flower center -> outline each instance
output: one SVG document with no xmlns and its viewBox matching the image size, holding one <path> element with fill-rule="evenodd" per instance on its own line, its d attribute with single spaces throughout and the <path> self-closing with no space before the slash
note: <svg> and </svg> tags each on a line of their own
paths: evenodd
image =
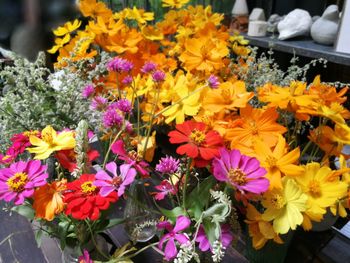
<svg viewBox="0 0 350 263">
<path fill-rule="evenodd" d="M 278 193 L 274 193 L 276 194 L 273 194 L 270 200 L 272 205 L 275 209 L 280 209 L 285 206 L 285 201 L 282 195 Z"/>
<path fill-rule="evenodd" d="M 234 169 L 231 168 L 228 172 L 228 177 L 230 182 L 235 185 L 245 185 L 247 182 L 246 175 L 243 171 L 238 168 Z"/>
<path fill-rule="evenodd" d="M 256 122 L 252 121 L 250 123 L 251 128 L 250 126 L 250 129 L 252 134 L 254 135 L 258 135 L 259 131 L 258 130 L 258 126 L 257 128 Z"/>
<path fill-rule="evenodd" d="M 310 180 L 308 187 L 310 192 L 313 197 L 317 197 L 321 196 L 321 192 L 320 183 L 316 180 L 312 180 L 311 182 Z"/>
<path fill-rule="evenodd" d="M 84 182 L 81 186 L 82 192 L 86 194 L 92 194 L 96 191 L 97 187 L 93 185 L 92 181 L 86 181 L 88 182 Z"/>
<path fill-rule="evenodd" d="M 271 156 L 267 156 L 266 161 L 267 163 L 271 168 L 276 166 L 277 162 L 277 159 L 275 157 Z"/>
<path fill-rule="evenodd" d="M 54 145 L 53 138 L 52 134 L 50 133 L 43 133 L 42 136 L 42 140 L 49 144 L 50 145 Z"/>
<path fill-rule="evenodd" d="M 112 183 L 115 187 L 119 187 L 120 186 L 122 182 L 122 178 L 118 176 L 117 176 L 113 178 Z"/>
<path fill-rule="evenodd" d="M 133 150 L 129 152 L 129 157 L 133 160 L 137 162 L 140 162 L 142 159 L 141 155 L 140 157 L 139 154 L 134 150 Z"/>
<path fill-rule="evenodd" d="M 203 132 L 196 129 L 194 129 L 191 133 L 189 137 L 190 137 L 190 138 L 196 145 L 200 145 L 205 139 L 205 133 L 203 133 Z"/>
<path fill-rule="evenodd" d="M 7 184 L 11 190 L 15 192 L 19 192 L 23 191 L 24 187 L 28 180 L 28 177 L 26 173 L 20 172 L 21 173 L 16 173 L 11 177 L 7 180 Z"/>
<path fill-rule="evenodd" d="M 231 92 L 229 88 L 224 88 L 221 92 L 222 97 L 226 100 L 224 101 L 232 101 L 233 97 L 232 98 Z"/>
</svg>

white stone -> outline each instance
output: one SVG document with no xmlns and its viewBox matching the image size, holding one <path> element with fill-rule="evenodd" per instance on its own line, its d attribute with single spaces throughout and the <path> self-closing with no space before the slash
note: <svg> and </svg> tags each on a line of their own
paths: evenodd
<svg viewBox="0 0 350 263">
<path fill-rule="evenodd" d="M 280 21 L 284 19 L 284 16 L 280 16 L 277 14 L 272 14 L 269 18 L 267 22 L 268 22 L 268 26 L 267 31 L 272 33 L 277 32 L 277 26 Z"/>
<path fill-rule="evenodd" d="M 250 21 L 248 27 L 248 35 L 250 36 L 257 37 L 261 37 L 266 36 L 267 29 L 267 25 L 268 25 L 266 21 Z"/>
<path fill-rule="evenodd" d="M 249 21 L 266 21 L 266 19 L 264 11 L 262 8 L 254 8 L 251 13 L 249 17 Z"/>
<path fill-rule="evenodd" d="M 236 16 L 247 15 L 249 14 L 248 8 L 246 0 L 236 0 L 232 10 L 232 15 Z"/>
<path fill-rule="evenodd" d="M 327 45 L 332 45 L 334 42 L 336 38 L 338 30 L 339 22 L 339 15 L 338 6 L 336 5 L 331 5 L 326 8 L 321 18 L 317 19 L 313 24 L 311 28 L 311 36 L 316 43 Z"/>
<path fill-rule="evenodd" d="M 283 19 L 283 20 L 278 23 L 278 30 L 280 34 L 278 38 L 280 40 L 284 40 L 289 39 L 294 37 L 307 35 L 309 34 L 312 23 L 312 19 L 310 15 L 307 11 L 300 9 L 296 9 L 292 11 Z"/>
</svg>

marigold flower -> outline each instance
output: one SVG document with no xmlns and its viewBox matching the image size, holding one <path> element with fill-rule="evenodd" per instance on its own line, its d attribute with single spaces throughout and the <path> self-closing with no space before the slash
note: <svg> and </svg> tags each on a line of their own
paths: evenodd
<svg viewBox="0 0 350 263">
<path fill-rule="evenodd" d="M 0 169 L 0 200 L 4 200 L 7 202 L 14 200 L 15 205 L 19 205 L 23 204 L 25 198 L 31 197 L 33 195 L 35 187 L 42 186 L 46 184 L 46 180 L 49 174 L 45 173 L 47 167 L 41 164 L 40 160 L 32 160 L 28 162 L 21 161 L 11 164 L 9 168 Z"/>
</svg>

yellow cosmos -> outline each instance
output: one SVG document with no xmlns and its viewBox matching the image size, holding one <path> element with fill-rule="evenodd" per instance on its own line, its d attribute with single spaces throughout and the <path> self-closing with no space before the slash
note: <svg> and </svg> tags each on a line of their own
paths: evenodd
<svg viewBox="0 0 350 263">
<path fill-rule="evenodd" d="M 152 26 L 143 26 L 141 30 L 143 36 L 147 39 L 153 41 L 157 40 L 161 40 L 164 39 L 164 36 L 162 32 L 158 29 Z"/>
<path fill-rule="evenodd" d="M 140 24 L 146 24 L 148 20 L 149 21 L 155 20 L 154 19 L 154 13 L 152 12 L 145 12 L 145 10 L 141 9 L 137 9 L 134 5 L 133 9 L 128 8 L 124 9 L 125 14 L 124 15 L 124 16 L 126 19 L 135 20 Z"/>
<path fill-rule="evenodd" d="M 162 0 L 162 6 L 164 7 L 177 8 L 181 8 L 181 7 L 189 2 L 189 0 Z"/>
<path fill-rule="evenodd" d="M 262 216 L 262 219 L 266 221 L 273 221 L 273 228 L 276 233 L 282 234 L 286 234 L 290 229 L 295 230 L 297 226 L 302 224 L 303 220 L 303 213 L 307 208 L 307 204 L 308 196 L 303 192 L 298 184 L 292 179 L 287 177 L 283 177 L 282 182 L 283 190 L 277 189 L 265 193 L 262 203 L 266 210 Z"/>
<path fill-rule="evenodd" d="M 71 35 L 67 34 L 62 38 L 56 38 L 55 40 L 55 44 L 51 49 L 47 50 L 47 52 L 53 54 L 57 52 L 59 48 L 60 49 L 61 48 L 70 41 L 70 36 Z"/>
<path fill-rule="evenodd" d="M 333 206 L 339 200 L 346 196 L 348 187 L 347 183 L 340 181 L 339 178 L 334 178 L 334 172 L 327 166 L 321 167 L 319 163 L 312 162 L 314 163 L 308 163 L 305 167 L 305 173 L 295 178 L 304 193 L 307 194 L 308 198 L 306 214 L 308 214 L 311 219 L 314 217 L 322 217 L 326 212 L 327 208 Z"/>
<path fill-rule="evenodd" d="M 69 21 L 62 26 L 58 27 L 57 29 L 53 31 L 54 35 L 59 36 L 63 36 L 72 32 L 79 28 L 82 22 L 77 19 L 76 18 L 73 22 L 73 23 Z"/>
<path fill-rule="evenodd" d="M 34 153 L 35 155 L 34 159 L 47 159 L 52 153 L 56 151 L 72 149 L 76 146 L 76 142 L 72 131 L 64 131 L 58 134 L 51 126 L 47 126 L 42 130 L 41 135 L 41 139 L 36 136 L 30 136 L 29 138 L 30 142 L 34 147 L 26 149 L 31 153 Z"/>
<path fill-rule="evenodd" d="M 272 152 L 270 147 L 260 140 L 258 139 L 254 145 L 254 149 L 256 153 L 256 156 L 260 162 L 261 166 L 265 168 L 267 171 L 266 177 L 270 180 L 270 189 L 277 188 L 282 189 L 281 175 L 292 176 L 298 176 L 304 173 L 304 168 L 295 164 L 299 160 L 300 154 L 300 149 L 296 148 L 288 153 L 287 151 L 287 144 L 283 136 L 279 135 L 277 144 Z"/>
</svg>

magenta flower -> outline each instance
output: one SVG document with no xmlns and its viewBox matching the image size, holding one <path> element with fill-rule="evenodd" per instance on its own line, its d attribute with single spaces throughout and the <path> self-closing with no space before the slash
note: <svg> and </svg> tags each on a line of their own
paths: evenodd
<svg viewBox="0 0 350 263">
<path fill-rule="evenodd" d="M 78 259 L 78 263 L 93 263 L 92 259 L 90 257 L 89 253 L 85 248 L 83 251 L 83 255 L 81 255 Z"/>
<path fill-rule="evenodd" d="M 109 101 L 105 98 L 100 96 L 97 96 L 93 98 L 91 103 L 90 108 L 93 110 L 104 111 L 107 106 L 107 102 Z"/>
<path fill-rule="evenodd" d="M 160 70 L 157 70 L 153 72 L 152 77 L 153 81 L 156 82 L 160 82 L 164 81 L 165 77 L 165 73 L 164 72 Z"/>
<path fill-rule="evenodd" d="M 121 99 L 117 101 L 116 104 L 117 109 L 118 109 L 123 112 L 126 113 L 130 113 L 132 111 L 132 107 L 131 102 L 127 99 Z"/>
<path fill-rule="evenodd" d="M 14 200 L 15 205 L 20 205 L 24 203 L 24 199 L 32 196 L 36 187 L 42 186 L 46 184 L 46 179 L 48 178 L 48 174 L 46 172 L 46 166 L 41 164 L 40 160 L 32 160 L 28 162 L 21 161 L 11 164 L 9 168 L 5 168 L 0 170 L 0 200 L 4 200 L 7 202 Z"/>
<path fill-rule="evenodd" d="M 160 159 L 159 164 L 157 164 L 155 169 L 159 172 L 165 174 L 172 174 L 176 172 L 178 168 L 179 164 L 180 161 L 177 159 L 170 156 L 167 156 Z"/>
<path fill-rule="evenodd" d="M 155 190 L 156 189 L 161 192 L 155 192 L 154 198 L 157 200 L 162 200 L 166 197 L 165 196 L 169 194 L 174 195 L 176 194 L 176 188 L 168 181 L 167 180 L 163 180 L 160 185 L 155 186 Z"/>
<path fill-rule="evenodd" d="M 160 239 L 158 247 L 162 250 L 163 249 L 163 245 L 166 241 L 167 243 L 165 246 L 164 252 L 166 260 L 170 260 L 176 257 L 176 256 L 178 252 L 176 247 L 175 240 L 180 244 L 185 244 L 189 242 L 189 239 L 187 235 L 179 232 L 184 230 L 189 227 L 191 223 L 190 219 L 185 216 L 179 216 L 178 218 L 177 216 L 175 227 L 173 228 L 171 224 L 167 221 L 161 222 L 157 224 L 158 229 L 165 229 L 169 232 L 166 234 Z"/>
<path fill-rule="evenodd" d="M 154 71 L 155 70 L 157 65 L 153 62 L 146 62 L 141 69 L 141 72 L 145 73 L 149 73 Z"/>
<path fill-rule="evenodd" d="M 132 62 L 128 61 L 128 60 L 117 57 L 107 63 L 107 68 L 109 71 L 126 72 L 130 72 L 134 66 Z"/>
<path fill-rule="evenodd" d="M 3 165 L 7 165 L 11 163 L 16 159 L 17 155 L 13 155 L 8 153 L 8 150 L 7 153 L 4 155 L 0 153 L 0 164 Z"/>
<path fill-rule="evenodd" d="M 241 154 L 239 150 L 232 150 L 230 151 L 224 148 L 219 150 L 220 158 L 215 158 L 213 161 L 213 175 L 217 180 L 226 182 L 230 184 L 238 190 L 244 193 L 245 191 L 257 194 L 263 193 L 268 190 L 269 184 L 269 180 L 263 176 L 267 173 L 265 169 L 260 166 L 260 162 L 256 158 L 247 156 Z"/>
<path fill-rule="evenodd" d="M 122 125 L 124 120 L 123 116 L 120 115 L 117 111 L 117 105 L 115 104 L 111 104 L 104 113 L 102 119 L 103 124 L 105 128 L 107 128 L 118 127 Z"/>
<path fill-rule="evenodd" d="M 91 84 L 89 84 L 85 86 L 82 92 L 82 97 L 86 99 L 90 97 L 94 94 L 95 90 L 93 85 Z"/>
<path fill-rule="evenodd" d="M 201 225 L 198 232 L 196 239 L 197 242 L 199 242 L 199 249 L 204 252 L 212 249 L 211 245 L 205 233 L 205 231 L 202 225 Z M 231 243 L 233 239 L 233 236 L 230 230 L 230 226 L 226 224 L 221 226 L 221 231 L 220 240 L 223 246 L 223 247 L 227 248 Z"/>
<path fill-rule="evenodd" d="M 126 85 L 130 85 L 131 84 L 133 80 L 132 76 L 128 75 L 122 80 L 122 83 Z"/>
<path fill-rule="evenodd" d="M 108 196 L 112 192 L 116 189 L 119 198 L 121 196 L 124 194 L 126 186 L 130 185 L 134 180 L 137 173 L 135 169 L 130 167 L 132 165 L 126 164 L 120 165 L 119 169 L 121 174 L 118 174 L 117 171 L 118 167 L 115 162 L 111 162 L 106 165 L 106 170 L 111 173 L 112 177 L 105 171 L 101 170 L 96 173 L 95 178 L 94 185 L 102 188 L 100 190 L 100 195 L 104 197 Z"/>
<path fill-rule="evenodd" d="M 210 77 L 208 79 L 208 83 L 209 87 L 213 89 L 217 89 L 218 88 L 220 83 L 219 84 L 218 78 L 214 75 L 210 75 Z"/>
<path fill-rule="evenodd" d="M 114 154 L 118 155 L 118 158 L 125 161 L 126 163 L 131 164 L 140 173 L 142 177 L 145 177 L 149 175 L 149 173 L 146 168 L 148 167 L 148 163 L 144 161 L 138 156 L 137 152 L 133 151 L 127 152 L 126 151 L 124 147 L 124 142 L 121 140 L 117 140 L 116 142 L 112 144 L 111 149 L 111 150 Z"/>
</svg>

